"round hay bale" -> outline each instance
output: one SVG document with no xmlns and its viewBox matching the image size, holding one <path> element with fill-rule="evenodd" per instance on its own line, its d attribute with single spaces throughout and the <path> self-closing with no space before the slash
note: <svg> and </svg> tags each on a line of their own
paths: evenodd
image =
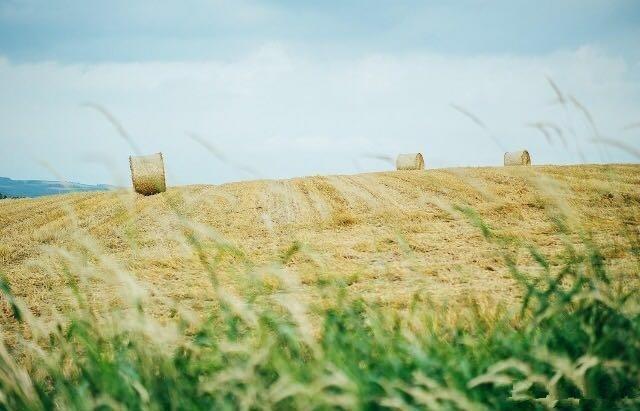
<svg viewBox="0 0 640 411">
<path fill-rule="evenodd" d="M 402 154 L 398 155 L 396 163 L 397 170 L 420 170 L 424 169 L 424 161 L 423 157 L 421 153 L 410 153 L 406 154 Z"/>
<path fill-rule="evenodd" d="M 504 153 L 504 166 L 531 165 L 531 158 L 529 152 L 526 150 L 520 150 L 522 151 L 508 152 Z"/>
<path fill-rule="evenodd" d="M 151 195 L 160 193 L 166 191 L 165 175 L 163 157 L 161 152 L 153 155 L 143 156 L 130 156 L 129 159 L 133 186 L 136 192 L 145 195 Z"/>
</svg>

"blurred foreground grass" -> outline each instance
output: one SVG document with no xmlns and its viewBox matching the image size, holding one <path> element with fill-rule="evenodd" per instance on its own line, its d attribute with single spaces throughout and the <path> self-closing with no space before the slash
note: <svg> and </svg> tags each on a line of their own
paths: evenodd
<svg viewBox="0 0 640 411">
<path fill-rule="evenodd" d="M 93 276 L 113 276 L 109 260 L 92 247 L 87 238 L 83 256 L 65 267 L 68 291 L 75 297 L 75 308 L 46 319 L 32 314 L 22 300 L 14 295 L 6 278 L 1 281 L 5 342 L 0 347 L 0 408 L 15 410 L 63 409 L 402 409 L 464 410 L 561 409 L 640 409 L 640 302 L 634 283 L 622 280 L 639 276 L 640 260 L 637 226 L 625 235 L 635 264 L 625 265 L 625 273 L 613 272 L 601 250 L 609 244 L 596 243 L 597 234 L 574 229 L 569 215 L 553 210 L 553 222 L 560 235 L 580 237 L 580 244 L 568 240 L 558 254 L 549 256 L 533 245 L 493 229 L 469 206 L 454 206 L 449 211 L 465 217 L 501 255 L 504 265 L 523 290 L 520 312 L 489 308 L 470 300 L 466 309 L 453 313 L 418 293 L 405 310 L 395 310 L 360 298 L 348 289 L 345 280 L 329 276 L 315 285 L 319 293 L 333 296 L 331 306 L 313 306 L 299 299 L 294 289 L 300 285 L 283 264 L 304 248 L 296 243 L 279 257 L 280 264 L 271 268 L 280 286 L 274 289 L 270 278 L 248 278 L 242 289 L 229 289 L 220 282 L 222 255 L 238 255 L 239 251 L 230 244 L 218 242 L 212 259 L 212 250 L 195 227 L 185 223 L 185 236 L 215 290 L 216 307 L 198 314 L 185 308 L 176 308 L 170 321 L 159 321 L 146 311 L 145 300 L 132 277 L 124 275 L 114 279 L 122 303 L 107 312 L 91 297 L 94 284 L 73 269 L 99 260 L 105 272 L 92 272 Z M 519 268 L 515 255 L 525 248 L 538 267 Z"/>
</svg>

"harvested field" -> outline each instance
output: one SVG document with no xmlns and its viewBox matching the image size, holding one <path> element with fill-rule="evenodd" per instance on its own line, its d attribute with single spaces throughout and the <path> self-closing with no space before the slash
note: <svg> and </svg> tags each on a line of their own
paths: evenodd
<svg viewBox="0 0 640 411">
<path fill-rule="evenodd" d="M 221 283 L 231 288 L 247 283 L 249 274 L 272 281 L 274 293 L 282 289 L 282 278 L 270 274 L 277 267 L 300 280 L 295 291 L 306 299 L 329 302 L 332 296 L 320 296 L 317 285 L 327 277 L 344 279 L 351 291 L 371 300 L 402 309 L 417 292 L 443 303 L 454 304 L 471 298 L 509 304 L 522 295 L 495 249 L 465 217 L 450 208 L 454 205 L 469 205 L 493 227 L 533 245 L 550 256 L 562 251 L 565 241 L 578 243 L 577 235 L 588 233 L 608 247 L 603 250 L 608 264 L 616 269 L 638 264 L 628 252 L 629 240 L 624 233 L 637 233 L 640 219 L 640 165 L 590 165 L 582 166 L 539 166 L 520 168 L 468 168 L 394 172 L 242 182 L 215 186 L 199 185 L 170 188 L 163 194 L 146 197 L 127 191 L 71 194 L 38 199 L 0 200 L 0 270 L 6 275 L 15 291 L 37 315 L 47 315 L 72 303 L 67 284 L 86 279 L 65 276 L 65 267 L 70 272 L 89 272 L 92 266 L 114 274 L 130 272 L 140 281 L 153 303 L 150 310 L 160 318 L 169 315 L 171 300 L 199 310 L 215 302 L 206 264 Z M 93 296 L 107 307 L 119 303 L 110 278 L 93 278 L 87 273 Z M 561 234 L 552 220 L 560 211 L 566 214 L 575 236 Z M 533 276 L 538 267 L 525 252 L 519 253 L 514 250 L 521 266 L 531 266 Z M 198 255 L 190 245 L 196 238 L 203 251 Z"/>
</svg>

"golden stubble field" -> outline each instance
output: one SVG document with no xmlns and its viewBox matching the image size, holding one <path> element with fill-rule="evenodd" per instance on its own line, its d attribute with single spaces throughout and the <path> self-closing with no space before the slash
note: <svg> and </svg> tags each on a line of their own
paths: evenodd
<svg viewBox="0 0 640 411">
<path fill-rule="evenodd" d="M 93 301 L 106 310 L 117 305 L 124 292 L 148 297 L 147 311 L 162 319 L 183 306 L 200 312 L 216 305 L 212 276 L 227 290 L 249 289 L 256 280 L 274 293 L 327 305 L 334 296 L 321 293 L 324 281 L 342 279 L 351 294 L 397 308 L 407 307 L 415 293 L 451 307 L 469 300 L 511 304 L 523 293 L 508 271 L 498 252 L 465 217 L 451 208 L 455 205 L 469 205 L 501 233 L 535 246 L 552 258 L 563 251 L 566 243 L 580 244 L 580 235 L 590 235 L 595 242 L 604 244 L 605 261 L 619 274 L 638 263 L 629 251 L 638 235 L 640 216 L 640 165 L 587 165 L 498 168 L 463 168 L 420 171 L 401 171 L 342 176 L 319 176 L 281 180 L 263 180 L 217 185 L 177 186 L 160 195 L 144 197 L 127 190 L 0 201 L 0 268 L 15 291 L 36 315 L 45 317 L 74 304 L 73 287 L 87 288 Z M 513 247 L 518 263 L 533 275 L 538 272 L 535 264 L 518 245 Z M 564 214 L 574 235 L 560 234 L 552 218 Z M 620 278 L 623 283 L 634 283 L 636 278 Z"/>
</svg>

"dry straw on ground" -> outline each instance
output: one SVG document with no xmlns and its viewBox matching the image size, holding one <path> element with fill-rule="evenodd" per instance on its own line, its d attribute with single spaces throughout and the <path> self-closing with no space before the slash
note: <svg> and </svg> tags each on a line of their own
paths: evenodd
<svg viewBox="0 0 640 411">
<path fill-rule="evenodd" d="M 272 271 L 274 259 L 286 258 L 286 270 L 299 276 L 302 284 L 293 296 L 305 301 L 333 303 L 336 297 L 317 288 L 329 278 L 342 278 L 349 286 L 349 290 L 363 298 L 401 308 L 408 305 L 416 291 L 448 304 L 466 304 L 467 299 L 515 301 L 522 293 L 493 247 L 469 221 L 447 211 L 446 204 L 469 204 L 491 227 L 506 228 L 504 233 L 536 247 L 544 256 L 562 253 L 566 241 L 578 241 L 555 231 L 556 208 L 547 209 L 561 200 L 569 204 L 585 232 L 594 233 L 594 242 L 621 245 L 604 249 L 603 258 L 620 272 L 631 272 L 637 261 L 626 249 L 628 230 L 638 228 L 640 219 L 640 165 L 591 165 L 587 166 L 532 166 L 528 173 L 520 173 L 513 167 L 441 169 L 418 172 L 392 172 L 339 176 L 319 176 L 281 180 L 260 180 L 218 185 L 195 185 L 169 188 L 165 196 L 150 196 L 139 202 L 130 192 L 78 193 L 40 198 L 0 201 L 0 267 L 17 295 L 22 296 L 30 307 L 42 315 L 72 303 L 65 278 L 60 275 L 74 260 L 65 256 L 77 256 L 80 271 L 84 273 L 86 247 L 75 244 L 87 234 L 102 251 L 103 260 L 123 265 L 153 294 L 152 303 L 144 309 L 160 317 L 169 316 L 168 301 L 175 300 L 200 311 L 215 303 L 210 278 L 203 274 L 203 255 L 214 265 L 221 284 L 235 290 L 252 280 L 245 272 L 248 266 Z M 116 299 L 110 283 L 95 280 L 93 298 L 109 309 Z M 194 254 L 189 247 L 194 230 L 211 230 L 211 240 L 201 240 L 204 255 Z M 536 274 L 536 262 L 520 254 L 517 263 Z M 241 253 L 224 252 L 232 245 L 241 249 Z M 610 215 L 625 215 L 625 221 L 612 220 Z"/>
<path fill-rule="evenodd" d="M 164 165 L 162 153 L 158 153 L 153 155 L 143 156 L 132 156 L 129 158 L 133 185 L 136 192 L 145 195 L 151 195 L 160 193 L 166 191 L 166 187 Z"/>
<path fill-rule="evenodd" d="M 401 154 L 397 156 L 396 166 L 398 170 L 420 170 L 424 169 L 424 161 L 423 157 L 421 153 L 410 153 L 406 154 Z"/>
<path fill-rule="evenodd" d="M 526 150 L 520 150 L 522 151 L 508 152 L 504 153 L 504 166 L 525 165 L 531 165 L 531 158 L 529 152 Z"/>
</svg>

